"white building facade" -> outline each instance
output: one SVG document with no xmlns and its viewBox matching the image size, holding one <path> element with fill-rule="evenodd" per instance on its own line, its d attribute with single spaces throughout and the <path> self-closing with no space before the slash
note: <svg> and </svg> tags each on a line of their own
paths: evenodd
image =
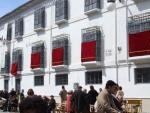
<svg viewBox="0 0 150 113">
<path fill-rule="evenodd" d="M 116 2 L 113 0 L 58 0 L 54 1 L 50 0 L 31 0 L 11 12 L 0 18 L 0 66 L 1 70 L 0 79 L 0 90 L 6 89 L 9 91 L 13 88 L 17 90 L 25 89 L 25 93 L 29 88 L 33 88 L 36 94 L 45 95 L 53 95 L 58 96 L 61 86 L 64 85 L 68 91 L 78 84 L 89 90 L 89 86 L 93 85 L 97 91 L 101 88 L 104 88 L 107 80 L 113 80 L 123 87 L 123 90 L 126 98 L 138 98 L 143 99 L 146 103 L 150 103 L 150 60 L 150 0 L 139 1 L 141 0 L 116 0 Z M 147 108 L 144 108 L 147 112 Z"/>
</svg>

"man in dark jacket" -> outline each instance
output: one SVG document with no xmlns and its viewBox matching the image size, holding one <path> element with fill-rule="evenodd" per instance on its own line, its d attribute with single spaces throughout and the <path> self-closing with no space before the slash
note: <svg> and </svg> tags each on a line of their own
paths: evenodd
<svg viewBox="0 0 150 113">
<path fill-rule="evenodd" d="M 87 102 L 86 97 L 87 97 L 85 93 L 82 91 L 82 87 L 80 86 L 79 85 L 78 90 L 75 91 L 72 97 L 72 102 L 73 108 L 75 111 L 75 113 L 88 113 L 86 109 L 86 106 L 85 105 L 87 104 L 86 100 Z"/>
<path fill-rule="evenodd" d="M 98 96 L 98 92 L 93 88 L 95 87 L 91 85 L 90 87 L 90 91 L 88 92 L 88 96 L 89 104 L 94 105 L 96 101 L 96 97 Z"/>
</svg>

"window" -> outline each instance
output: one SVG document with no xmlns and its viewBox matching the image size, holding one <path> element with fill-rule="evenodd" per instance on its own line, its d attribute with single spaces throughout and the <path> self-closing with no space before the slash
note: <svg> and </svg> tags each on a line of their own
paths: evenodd
<svg viewBox="0 0 150 113">
<path fill-rule="evenodd" d="M 40 86 L 44 85 L 44 76 L 34 76 L 34 85 L 36 86 Z"/>
<path fill-rule="evenodd" d="M 17 71 L 22 71 L 22 50 L 17 50 L 13 52 L 12 58 L 11 71 L 12 76 L 13 75 L 17 75 Z"/>
<path fill-rule="evenodd" d="M 5 72 L 8 73 L 9 73 L 10 69 L 10 52 L 7 52 L 5 55 Z"/>
<path fill-rule="evenodd" d="M 67 85 L 68 83 L 68 74 L 59 74 L 57 76 L 56 74 L 56 79 L 55 82 L 56 80 L 56 85 Z"/>
<path fill-rule="evenodd" d="M 129 36 L 128 34 L 129 46 L 129 56 L 132 57 L 139 56 L 150 55 L 149 47 L 150 33 L 150 12 L 146 12 L 148 13 L 138 14 L 140 15 L 135 15 L 131 17 L 128 18 L 128 30 Z"/>
<path fill-rule="evenodd" d="M 96 9 L 96 8 L 100 9 L 100 0 L 85 0 L 85 10 L 84 8 L 85 12 L 88 11 L 93 10 L 91 9 Z"/>
<path fill-rule="evenodd" d="M 45 26 L 45 7 L 44 7 L 40 9 L 39 8 L 36 12 L 35 10 L 34 17 L 34 29 L 40 28 L 44 28 Z"/>
<path fill-rule="evenodd" d="M 55 9 L 55 19 L 56 23 L 58 21 L 65 20 L 63 19 L 67 20 L 68 18 L 68 0 L 56 0 Z"/>
<path fill-rule="evenodd" d="M 102 84 L 102 71 L 92 71 L 90 72 L 86 72 L 85 76 L 86 80 L 86 84 Z"/>
<path fill-rule="evenodd" d="M 115 2 L 117 0 L 107 0 L 107 2 Z"/>
<path fill-rule="evenodd" d="M 7 40 L 10 41 L 12 37 L 12 24 L 8 24 L 7 31 Z"/>
<path fill-rule="evenodd" d="M 138 83 L 136 84 L 141 83 L 150 83 L 150 68 L 149 67 L 147 68 L 137 68 L 133 71 L 135 71 L 135 83 Z"/>
<path fill-rule="evenodd" d="M 60 65 L 68 65 L 68 38 L 61 38 L 63 39 L 54 40 L 53 43 L 52 59 L 52 64 L 53 66 Z"/>
<path fill-rule="evenodd" d="M 40 44 L 39 44 L 32 47 L 31 61 L 31 67 L 32 69 L 37 68 L 44 68 L 44 43 Z"/>
<path fill-rule="evenodd" d="M 82 37 L 81 52 L 81 60 L 82 62 L 93 61 L 100 61 L 101 59 L 101 35 L 99 27 L 90 27 L 92 28 L 87 28 L 82 30 Z"/>
<path fill-rule="evenodd" d="M 19 18 L 21 19 L 16 20 L 15 25 L 15 36 L 18 37 L 22 36 L 23 34 L 23 29 L 24 25 L 23 22 L 23 18 Z"/>
</svg>

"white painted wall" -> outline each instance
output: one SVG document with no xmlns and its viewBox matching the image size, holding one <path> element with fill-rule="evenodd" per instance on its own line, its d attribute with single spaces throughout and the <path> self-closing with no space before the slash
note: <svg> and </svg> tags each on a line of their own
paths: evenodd
<svg viewBox="0 0 150 113">
<path fill-rule="evenodd" d="M 150 11 L 150 1 L 142 1 L 144 2 L 134 4 L 134 1 L 128 0 L 128 4 L 129 6 L 126 12 L 126 7 L 122 4 L 119 3 L 117 6 L 117 15 L 115 19 L 115 12 L 116 11 L 107 11 L 106 6 L 106 0 L 102 0 L 102 10 L 97 14 L 92 15 L 88 17 L 88 16 L 84 15 L 84 0 L 69 0 L 69 18 L 68 23 L 60 26 L 55 25 L 55 18 L 54 6 L 51 7 L 50 4 L 47 3 L 48 1 L 29 9 L 11 20 L 11 19 L 2 25 L 0 27 L 4 26 L 4 30 L 0 30 L 0 36 L 6 36 L 7 26 L 8 23 L 13 23 L 13 31 L 12 50 L 18 48 L 23 48 L 23 68 L 21 80 L 21 88 L 25 90 L 25 94 L 29 88 L 33 88 L 36 94 L 47 95 L 52 95 L 58 96 L 59 91 L 61 90 L 61 86 L 55 86 L 55 70 L 51 66 L 51 46 L 53 37 L 62 34 L 68 34 L 70 42 L 70 61 L 68 77 L 68 85 L 65 86 L 67 90 L 73 89 L 73 83 L 77 82 L 85 88 L 89 89 L 89 85 L 85 85 L 85 72 L 88 70 L 83 66 L 81 64 L 81 29 L 82 29 L 94 26 L 100 26 L 102 31 L 102 51 L 104 66 L 101 70 L 103 71 L 103 84 L 98 85 L 94 85 L 97 92 L 99 88 L 104 88 L 107 80 L 111 79 L 117 81 L 115 62 L 116 62 L 115 58 L 116 47 L 120 47 L 123 49 L 120 52 L 118 51 L 117 59 L 119 64 L 118 73 L 118 83 L 122 86 L 125 93 L 125 97 L 133 98 L 149 98 L 150 92 L 149 93 L 150 84 L 134 84 L 134 68 L 137 67 L 134 63 L 129 67 L 126 62 L 127 62 L 127 41 L 126 18 L 126 13 L 130 16 Z M 37 42 L 41 42 L 42 40 L 45 44 L 46 50 L 46 65 L 45 72 L 46 72 L 44 80 L 44 86 L 36 87 L 34 85 L 34 73 L 30 70 L 31 55 L 31 51 L 32 45 Z M 41 7 L 46 5 L 46 27 L 44 32 L 38 33 L 34 32 L 34 10 Z M 21 16 L 25 17 L 24 18 L 24 32 L 23 41 L 17 42 L 14 38 L 14 25 L 15 19 Z M 9 90 L 15 87 L 15 78 L 10 74 L 9 86 Z M 4 85 L 4 79 L 1 75 L 0 82 L 0 89 L 3 89 Z M 3 49 L 2 45 L 0 45 L 0 55 Z M 117 46 L 116 45 L 115 39 L 117 39 Z M 117 19 L 117 24 L 114 20 Z M 109 50 L 109 55 L 106 54 Z M 115 31 L 117 34 L 116 36 Z M 117 29 L 117 31 L 114 30 Z M 0 58 L 1 59 L 1 54 Z"/>
</svg>

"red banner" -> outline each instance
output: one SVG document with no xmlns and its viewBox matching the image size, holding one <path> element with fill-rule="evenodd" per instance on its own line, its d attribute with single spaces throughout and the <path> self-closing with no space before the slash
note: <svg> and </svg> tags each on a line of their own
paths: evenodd
<svg viewBox="0 0 150 113">
<path fill-rule="evenodd" d="M 31 67 L 32 69 L 36 68 L 40 68 L 41 54 L 40 52 L 35 52 L 37 53 L 32 53 L 31 56 Z"/>
<path fill-rule="evenodd" d="M 150 31 L 143 31 L 145 32 L 141 32 L 134 34 L 129 34 L 129 55 L 130 57 L 139 56 L 150 55 Z"/>
<path fill-rule="evenodd" d="M 18 64 L 17 63 L 13 63 L 11 66 L 11 74 L 15 76 L 17 75 Z"/>
<path fill-rule="evenodd" d="M 53 48 L 52 55 L 52 65 L 54 66 L 59 65 L 63 65 L 64 63 L 64 58 L 63 60 L 64 56 L 64 48 L 55 48 L 54 50 Z"/>
<path fill-rule="evenodd" d="M 84 62 L 92 61 L 96 61 L 96 41 L 93 41 L 89 42 L 84 42 L 83 41 L 82 46 L 81 49 L 82 47 L 81 54 L 81 61 Z"/>
</svg>

